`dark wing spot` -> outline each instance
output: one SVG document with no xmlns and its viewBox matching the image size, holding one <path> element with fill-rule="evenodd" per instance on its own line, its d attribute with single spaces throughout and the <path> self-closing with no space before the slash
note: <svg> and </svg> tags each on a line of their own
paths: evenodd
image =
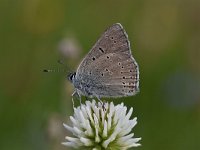
<svg viewBox="0 0 200 150">
<path fill-rule="evenodd" d="M 123 68 L 124 68 L 124 66 L 120 67 Z"/>
<path fill-rule="evenodd" d="M 95 57 L 93 57 L 92 59 L 94 62 L 95 58 Z"/>
<path fill-rule="evenodd" d="M 125 84 L 125 82 L 122 82 L 122 84 Z"/>
<path fill-rule="evenodd" d="M 120 66 L 121 64 L 119 61 L 118 65 Z"/>
<path fill-rule="evenodd" d="M 104 76 L 103 72 L 101 75 L 102 76 Z"/>
<path fill-rule="evenodd" d="M 105 70 L 108 71 L 107 67 Z"/>
<path fill-rule="evenodd" d="M 100 46 L 99 49 L 103 54 L 104 52 L 104 51 Z"/>
<path fill-rule="evenodd" d="M 111 37 L 111 39 L 114 39 L 114 37 Z"/>
<path fill-rule="evenodd" d="M 125 77 L 122 78 L 125 79 Z"/>
<path fill-rule="evenodd" d="M 114 43 L 116 43 L 116 41 L 114 39 Z"/>
<path fill-rule="evenodd" d="M 108 59 L 111 57 L 107 56 L 107 60 Z"/>
</svg>

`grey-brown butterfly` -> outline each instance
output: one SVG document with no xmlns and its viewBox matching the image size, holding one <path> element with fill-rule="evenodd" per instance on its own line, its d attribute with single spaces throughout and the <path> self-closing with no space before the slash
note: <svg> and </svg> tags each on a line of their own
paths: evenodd
<svg viewBox="0 0 200 150">
<path fill-rule="evenodd" d="M 79 66 L 76 72 L 72 73 L 68 75 L 68 79 L 71 81 L 74 86 L 75 90 L 72 96 L 76 93 L 80 98 L 82 94 L 87 97 L 96 97 L 100 100 L 103 97 L 110 97 L 115 98 L 135 95 L 139 90 L 139 68 L 137 63 L 133 57 L 131 52 L 130 43 L 128 39 L 128 36 L 120 23 L 116 23 L 110 27 L 104 32 L 96 43 L 82 61 Z"/>
</svg>

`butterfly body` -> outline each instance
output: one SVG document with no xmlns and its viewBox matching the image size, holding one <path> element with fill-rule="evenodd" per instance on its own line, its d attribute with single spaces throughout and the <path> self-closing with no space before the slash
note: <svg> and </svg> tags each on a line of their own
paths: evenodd
<svg viewBox="0 0 200 150">
<path fill-rule="evenodd" d="M 70 75 L 69 79 L 73 84 L 75 88 L 75 91 L 79 96 L 82 95 L 89 97 L 96 97 L 99 99 L 102 97 L 118 97 L 131 96 L 136 94 L 139 90 L 139 70 L 138 65 L 131 53 L 130 44 L 126 33 L 121 24 L 117 23 L 108 28 L 102 35 L 87 55 L 82 61 L 77 69 L 76 73 Z"/>
</svg>

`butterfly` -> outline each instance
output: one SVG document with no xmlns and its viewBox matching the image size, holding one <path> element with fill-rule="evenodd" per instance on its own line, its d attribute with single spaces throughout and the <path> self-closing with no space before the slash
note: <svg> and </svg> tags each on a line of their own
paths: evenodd
<svg viewBox="0 0 200 150">
<path fill-rule="evenodd" d="M 135 95 L 139 90 L 139 69 L 138 65 L 131 52 L 130 43 L 128 39 L 128 35 L 120 23 L 116 23 L 109 27 L 101 36 L 86 56 L 85 56 L 75 72 L 69 74 L 68 77 L 69 81 L 73 84 L 75 90 L 72 95 L 73 97 L 76 93 L 81 99 L 81 95 L 92 98 L 95 97 L 99 100 L 104 97 L 113 98 L 131 96 Z"/>
</svg>

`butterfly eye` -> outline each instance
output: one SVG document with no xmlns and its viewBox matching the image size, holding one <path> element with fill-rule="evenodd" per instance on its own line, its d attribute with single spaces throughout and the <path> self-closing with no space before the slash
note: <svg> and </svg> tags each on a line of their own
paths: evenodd
<svg viewBox="0 0 200 150">
<path fill-rule="evenodd" d="M 69 78 L 70 81 L 72 81 L 72 76 L 73 78 L 72 74 Z"/>
<path fill-rule="evenodd" d="M 71 81 L 72 81 L 76 74 L 75 71 L 74 73 L 70 73 L 68 76 L 68 80 Z"/>
</svg>

